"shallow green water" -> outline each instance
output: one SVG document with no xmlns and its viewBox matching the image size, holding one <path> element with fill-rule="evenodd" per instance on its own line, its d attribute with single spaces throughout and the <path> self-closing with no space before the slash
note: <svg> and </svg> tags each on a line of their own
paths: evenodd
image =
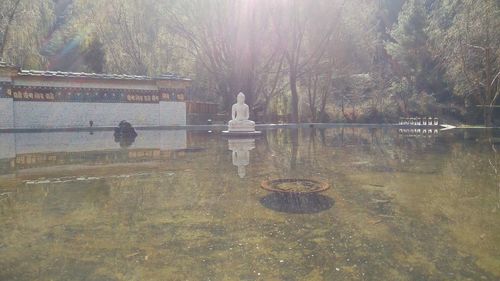
<svg viewBox="0 0 500 281">
<path fill-rule="evenodd" d="M 269 130 L 263 137 L 252 140 L 228 140 L 215 133 L 175 131 L 166 136 L 153 132 L 139 132 L 139 137 L 130 147 L 122 148 L 111 140 L 108 133 L 66 133 L 51 139 L 53 135 L 22 134 L 14 135 L 0 163 L 0 280 L 500 280 L 500 151 L 499 131 L 451 131 L 428 135 L 402 134 L 390 129 L 336 128 L 323 130 Z M 332 188 L 316 196 L 280 196 L 260 189 L 260 181 L 279 178 L 305 178 L 328 182 Z M 71 145 L 53 144 L 58 140 L 71 139 Z"/>
</svg>

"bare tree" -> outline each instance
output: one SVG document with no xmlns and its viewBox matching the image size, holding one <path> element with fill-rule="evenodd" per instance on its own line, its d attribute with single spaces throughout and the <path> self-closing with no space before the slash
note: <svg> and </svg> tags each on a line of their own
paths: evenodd
<svg viewBox="0 0 500 281">
<path fill-rule="evenodd" d="M 188 48 L 196 60 L 203 68 L 210 79 L 214 84 L 217 95 L 221 97 L 224 108 L 228 108 L 234 101 L 235 95 L 240 91 L 244 92 L 252 111 L 259 110 L 267 106 L 279 87 L 279 82 L 284 69 L 277 39 L 272 28 L 269 23 L 273 13 L 267 9 L 267 2 L 263 0 L 252 1 L 204 0 L 195 0 L 179 3 L 169 16 L 170 20 L 170 30 L 185 40 Z"/>
<path fill-rule="evenodd" d="M 176 41 L 166 28 L 167 20 L 164 15 L 170 7 L 168 1 L 145 0 L 141 1 L 137 0 L 123 1 L 119 0 L 99 1 L 92 0 L 88 1 L 79 1 L 78 11 L 87 11 L 80 16 L 78 25 L 82 25 L 86 21 L 90 21 L 92 26 L 92 36 L 96 37 L 103 45 L 106 55 L 106 67 L 108 71 L 146 75 L 155 75 L 167 72 L 174 66 L 178 59 L 174 50 Z"/>
<path fill-rule="evenodd" d="M 2 41 L 0 47 L 0 57 L 3 57 L 5 48 L 8 42 L 10 29 L 16 15 L 19 10 L 19 5 L 20 7 L 21 0 L 15 0 L 11 1 L 7 1 L 2 4 L 1 3 L 2 9 L 6 9 L 7 13 L 4 15 L 2 14 L 1 16 L 6 16 L 6 18 L 2 34 Z M 5 5 L 6 7 L 3 6 Z"/>
<path fill-rule="evenodd" d="M 274 23 L 288 67 L 288 75 L 291 98 L 291 112 L 292 110 L 291 122 L 299 122 L 299 81 L 301 78 L 311 66 L 320 62 L 326 52 L 336 28 L 335 24 L 342 11 L 343 1 L 318 1 L 292 0 L 276 4 L 274 12 Z"/>
<path fill-rule="evenodd" d="M 493 121 L 493 112 L 498 100 L 500 88 L 500 8 L 496 0 L 475 1 L 471 0 L 453 2 L 453 17 L 450 24 L 443 27 L 440 23 L 443 12 L 447 13 L 448 5 L 439 6 L 439 1 L 433 15 L 434 20 L 432 27 L 436 34 L 433 39 L 435 41 L 434 45 L 447 72 L 447 79 L 453 83 L 455 94 L 464 98 L 466 108 L 470 108 L 469 105 L 473 105 L 472 112 L 476 111 L 478 107 L 482 113 L 484 124 L 489 127 Z"/>
</svg>

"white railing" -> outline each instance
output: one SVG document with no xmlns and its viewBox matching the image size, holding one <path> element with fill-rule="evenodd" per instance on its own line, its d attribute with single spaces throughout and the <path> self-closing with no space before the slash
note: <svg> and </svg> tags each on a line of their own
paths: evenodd
<svg viewBox="0 0 500 281">
<path fill-rule="evenodd" d="M 412 117 L 408 118 L 404 117 L 406 118 L 400 118 L 399 125 L 406 126 L 438 126 L 440 125 L 439 120 L 439 118 L 435 117 Z"/>
</svg>

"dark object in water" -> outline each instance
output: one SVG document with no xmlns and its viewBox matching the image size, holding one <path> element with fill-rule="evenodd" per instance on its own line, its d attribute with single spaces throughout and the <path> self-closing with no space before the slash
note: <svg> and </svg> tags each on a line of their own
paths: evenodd
<svg viewBox="0 0 500 281">
<path fill-rule="evenodd" d="M 318 213 L 330 209 L 334 205 L 334 201 L 332 198 L 322 195 L 314 193 L 312 194 L 300 194 L 278 193 L 272 193 L 260 199 L 260 203 L 265 207 L 272 210 L 279 212 L 298 214 L 307 214 Z"/>
<path fill-rule="evenodd" d="M 119 123 L 119 125 L 114 130 L 114 138 L 115 142 L 120 143 L 121 148 L 122 147 L 128 147 L 132 145 L 135 140 L 137 136 L 137 134 L 135 130 L 130 123 L 124 120 Z"/>
<path fill-rule="evenodd" d="M 114 134 L 115 138 L 118 137 L 137 137 L 137 134 L 135 130 L 130 123 L 124 120 L 119 123 L 119 125 L 114 130 Z"/>
</svg>

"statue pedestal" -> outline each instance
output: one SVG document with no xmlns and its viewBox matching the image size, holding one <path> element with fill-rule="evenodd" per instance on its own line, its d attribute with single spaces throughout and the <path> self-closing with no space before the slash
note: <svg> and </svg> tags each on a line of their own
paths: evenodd
<svg viewBox="0 0 500 281">
<path fill-rule="evenodd" d="M 255 130 L 255 124 L 254 122 L 250 122 L 240 121 L 242 122 L 235 121 L 231 121 L 230 123 L 229 121 L 228 130 L 230 132 L 254 132 Z"/>
<path fill-rule="evenodd" d="M 237 121 L 233 120 L 229 122 L 228 129 L 227 131 L 223 131 L 222 133 L 226 135 L 233 136 L 246 136 L 259 135 L 263 132 L 259 131 L 255 131 L 255 123 L 252 121 L 247 120 L 245 121 Z"/>
</svg>

